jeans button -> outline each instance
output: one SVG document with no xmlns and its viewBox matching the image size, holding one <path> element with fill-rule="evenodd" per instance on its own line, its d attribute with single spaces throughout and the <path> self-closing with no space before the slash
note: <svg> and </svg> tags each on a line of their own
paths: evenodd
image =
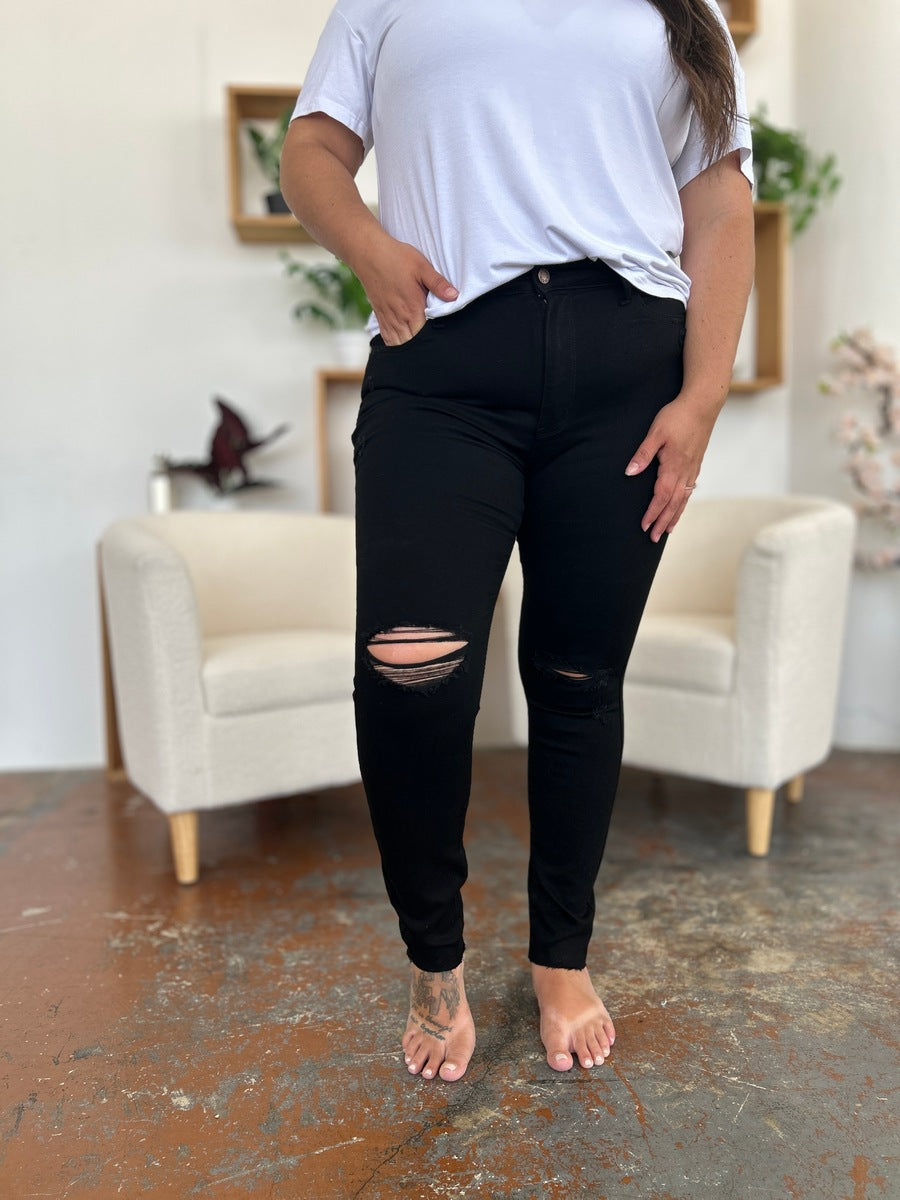
<svg viewBox="0 0 900 1200">
<path fill-rule="evenodd" d="M 544 285 L 548 284 L 550 280 L 550 272 L 545 268 L 541 268 L 538 273 L 538 279 L 541 284 Z"/>
</svg>

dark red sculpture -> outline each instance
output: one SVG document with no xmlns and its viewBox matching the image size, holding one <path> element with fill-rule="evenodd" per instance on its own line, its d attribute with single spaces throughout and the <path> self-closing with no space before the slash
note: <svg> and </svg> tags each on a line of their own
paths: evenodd
<svg viewBox="0 0 900 1200">
<path fill-rule="evenodd" d="M 220 421 L 212 436 L 208 462 L 174 462 L 163 455 L 162 464 L 170 474 L 185 473 L 200 477 L 213 489 L 223 495 L 254 487 L 281 486 L 277 481 L 252 479 L 244 461 L 245 455 L 269 443 L 291 428 L 286 424 L 280 425 L 265 438 L 253 439 L 245 421 L 236 410 L 219 397 L 215 397 L 214 402 L 220 410 Z M 242 477 L 240 482 L 232 482 L 236 473 Z"/>
</svg>

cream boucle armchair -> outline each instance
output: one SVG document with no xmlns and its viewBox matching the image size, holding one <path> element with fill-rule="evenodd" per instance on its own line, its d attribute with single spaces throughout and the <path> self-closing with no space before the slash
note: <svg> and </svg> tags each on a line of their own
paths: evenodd
<svg viewBox="0 0 900 1200">
<path fill-rule="evenodd" d="M 776 790 L 786 782 L 788 800 L 800 800 L 804 773 L 823 761 L 831 749 L 857 517 L 848 505 L 822 496 L 702 497 L 694 495 L 671 534 L 656 573 L 626 671 L 624 685 L 624 764 L 737 786 L 746 792 L 748 851 L 755 856 L 768 854 Z M 511 740 L 523 745 L 527 737 L 527 715 L 522 690 L 511 676 Z M 510 572 L 505 583 L 507 606 L 515 605 L 522 578 Z"/>
<path fill-rule="evenodd" d="M 121 519 L 104 530 L 98 548 L 105 641 L 108 651 L 107 690 L 107 766 L 148 796 L 169 818 L 177 879 L 194 883 L 198 874 L 197 811 L 359 781 L 352 698 L 355 597 L 354 519 L 345 515 L 315 513 L 178 511 Z"/>
</svg>

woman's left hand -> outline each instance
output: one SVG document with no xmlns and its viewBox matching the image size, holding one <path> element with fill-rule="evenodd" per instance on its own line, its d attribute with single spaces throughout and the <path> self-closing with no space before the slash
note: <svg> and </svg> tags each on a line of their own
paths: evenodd
<svg viewBox="0 0 900 1200">
<path fill-rule="evenodd" d="M 626 475 L 635 475 L 646 469 L 656 454 L 659 459 L 659 467 L 652 500 L 641 521 L 642 529 L 648 530 L 652 524 L 651 537 L 654 542 L 674 529 L 692 493 L 688 486 L 696 483 L 703 457 L 709 442 L 717 414 L 707 413 L 681 394 L 659 410 L 646 436 L 637 449 L 625 471 Z"/>
</svg>

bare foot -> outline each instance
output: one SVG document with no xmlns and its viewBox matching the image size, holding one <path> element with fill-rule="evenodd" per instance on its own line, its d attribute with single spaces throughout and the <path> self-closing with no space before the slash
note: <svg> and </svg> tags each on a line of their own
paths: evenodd
<svg viewBox="0 0 900 1200">
<path fill-rule="evenodd" d="M 540 1032 L 547 1054 L 547 1062 L 555 1070 L 564 1072 L 572 1068 L 576 1054 L 582 1066 L 587 1068 L 602 1064 L 609 1055 L 615 1036 L 615 1030 L 608 1012 L 595 991 L 587 969 L 577 970 L 543 967 L 532 963 L 532 979 L 541 1014 Z"/>
<path fill-rule="evenodd" d="M 431 973 L 421 971 L 413 965 L 410 995 L 410 1012 L 402 1042 L 407 1068 L 411 1074 L 420 1073 L 429 1080 L 437 1074 L 446 1081 L 455 1081 L 464 1075 L 475 1046 L 475 1028 L 465 994 L 462 962 L 458 967 L 449 971 Z"/>
</svg>

